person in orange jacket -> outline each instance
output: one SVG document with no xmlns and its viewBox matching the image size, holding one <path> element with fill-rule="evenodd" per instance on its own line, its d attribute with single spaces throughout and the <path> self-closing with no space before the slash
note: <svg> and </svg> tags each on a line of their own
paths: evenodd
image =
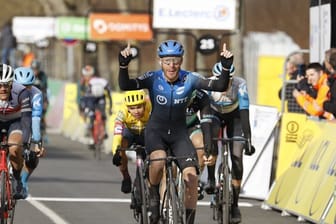
<svg viewBox="0 0 336 224">
<path fill-rule="evenodd" d="M 327 118 L 328 115 L 324 113 L 323 104 L 325 101 L 329 99 L 329 93 L 330 89 L 328 81 L 328 75 L 324 71 L 323 66 L 319 63 L 310 63 L 306 69 L 306 77 L 308 81 L 316 91 L 317 93 L 316 97 L 313 97 L 305 91 L 296 89 L 293 90 L 293 95 L 298 103 L 309 115 L 314 116 Z"/>
</svg>

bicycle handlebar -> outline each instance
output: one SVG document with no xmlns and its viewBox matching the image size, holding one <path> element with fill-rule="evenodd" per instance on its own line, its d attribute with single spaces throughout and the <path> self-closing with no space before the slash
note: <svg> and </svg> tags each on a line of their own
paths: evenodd
<svg viewBox="0 0 336 224">
<path fill-rule="evenodd" d="M 23 144 L 13 143 L 7 143 L 1 142 L 0 144 L 0 148 L 7 148 L 13 146 L 25 146 Z"/>
<path fill-rule="evenodd" d="M 243 142 L 247 143 L 248 141 L 248 139 L 244 137 L 240 136 L 234 136 L 230 138 L 229 137 L 221 138 L 216 138 L 218 137 L 211 139 L 214 141 L 221 141 L 222 143 L 233 142 Z"/>
<path fill-rule="evenodd" d="M 191 158 L 190 156 L 178 156 L 180 157 L 172 156 L 166 156 L 168 157 L 163 157 L 152 159 L 148 159 L 148 163 L 149 162 L 159 161 L 166 160 L 167 162 L 181 159 L 193 159 L 191 160 L 196 161 L 196 158 L 195 157 Z"/>
<path fill-rule="evenodd" d="M 255 149 L 251 144 L 251 143 L 250 139 L 240 136 L 234 136 L 230 138 L 226 137 L 227 138 L 213 138 L 213 141 L 220 141 L 225 144 L 232 142 L 240 142 L 244 143 L 245 147 L 245 155 L 251 156 L 252 155 L 255 153 Z"/>
<path fill-rule="evenodd" d="M 128 147 L 123 148 L 119 146 L 118 146 L 116 151 L 118 152 L 119 151 L 132 151 L 145 150 L 145 146 L 137 144 L 132 144 Z"/>
</svg>

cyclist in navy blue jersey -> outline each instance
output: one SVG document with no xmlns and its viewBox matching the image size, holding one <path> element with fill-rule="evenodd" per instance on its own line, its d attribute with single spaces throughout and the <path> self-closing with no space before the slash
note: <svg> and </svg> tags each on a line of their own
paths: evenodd
<svg viewBox="0 0 336 224">
<path fill-rule="evenodd" d="M 234 69 L 233 65 L 230 70 L 230 83 L 228 89 L 223 92 L 208 91 L 208 95 L 210 96 L 210 106 L 213 111 L 212 132 L 213 130 L 212 136 L 219 136 L 220 130 L 225 127 L 227 137 L 239 136 L 243 136 L 249 140 L 245 146 L 238 142 L 230 143 L 230 154 L 232 165 L 232 177 L 233 195 L 232 222 L 237 223 L 241 222 L 241 215 L 238 206 L 238 202 L 242 177 L 243 175 L 243 167 L 242 152 L 245 147 L 245 154 L 250 155 L 254 154 L 255 150 L 251 143 L 251 131 L 249 119 L 249 99 L 246 82 L 243 78 L 232 76 Z M 213 194 L 215 189 L 215 165 L 211 166 L 208 166 L 208 182 L 205 187 L 205 191 L 210 194 Z M 212 69 L 214 81 L 221 73 L 222 67 L 221 63 L 216 63 Z M 215 154 L 218 153 L 218 144 L 213 144 L 214 149 L 213 150 Z"/>
<path fill-rule="evenodd" d="M 180 157 L 190 157 L 186 159 L 181 159 L 177 161 L 178 166 L 183 172 L 186 188 L 185 200 L 186 216 L 187 223 L 194 223 L 195 214 L 197 199 L 198 172 L 197 168 L 198 164 L 196 157 L 196 152 L 189 137 L 186 122 L 186 109 L 192 93 L 196 89 L 202 89 L 220 91 L 225 91 L 228 85 L 229 79 L 229 69 L 233 62 L 233 54 L 226 49 L 226 44 L 223 45 L 223 49 L 220 54 L 223 67 L 218 80 L 213 80 L 207 79 L 197 73 L 184 70 L 181 69 L 184 51 L 183 47 L 178 41 L 172 40 L 168 40 L 161 43 L 157 51 L 161 68 L 160 70 L 150 71 L 135 79 L 130 79 L 128 72 L 128 65 L 132 58 L 132 53 L 130 45 L 120 52 L 119 57 L 120 70 L 119 71 L 119 85 L 122 90 L 128 90 L 146 88 L 149 90 L 149 94 L 152 104 L 152 112 L 145 131 L 145 138 L 146 150 L 152 159 L 165 157 L 167 149 L 170 148 L 175 156 Z M 160 204 L 159 187 L 160 182 L 164 168 L 165 161 L 156 161 L 151 163 L 149 170 L 150 194 L 151 198 L 150 203 L 151 218 L 151 223 L 157 223 L 159 220 L 159 208 Z"/>
</svg>

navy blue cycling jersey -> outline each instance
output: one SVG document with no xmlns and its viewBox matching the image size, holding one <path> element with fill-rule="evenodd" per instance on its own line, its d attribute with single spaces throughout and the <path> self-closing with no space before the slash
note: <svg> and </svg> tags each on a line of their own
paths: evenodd
<svg viewBox="0 0 336 224">
<path fill-rule="evenodd" d="M 135 79 L 129 79 L 128 70 L 120 68 L 119 77 L 119 85 L 122 90 L 127 90 L 147 88 L 149 90 L 149 94 L 152 104 L 151 120 L 160 122 L 172 122 L 175 124 L 181 124 L 186 125 L 186 110 L 193 91 L 196 89 L 201 89 L 219 91 L 225 91 L 228 85 L 229 77 L 228 71 L 223 70 L 222 74 L 218 80 L 211 80 L 206 78 L 198 73 L 182 70 L 179 71 L 179 77 L 175 82 L 171 83 L 167 81 L 162 70 L 150 71 Z M 164 124 L 168 123 L 161 123 Z"/>
</svg>

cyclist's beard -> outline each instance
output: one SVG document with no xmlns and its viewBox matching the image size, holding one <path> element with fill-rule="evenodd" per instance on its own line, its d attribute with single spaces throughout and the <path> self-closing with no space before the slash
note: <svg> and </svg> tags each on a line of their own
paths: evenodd
<svg viewBox="0 0 336 224">
<path fill-rule="evenodd" d="M 167 80 L 167 81 L 172 82 L 176 81 L 178 77 L 178 75 L 179 69 L 171 68 L 169 70 L 168 68 L 165 72 L 164 70 L 164 75 Z"/>
</svg>

